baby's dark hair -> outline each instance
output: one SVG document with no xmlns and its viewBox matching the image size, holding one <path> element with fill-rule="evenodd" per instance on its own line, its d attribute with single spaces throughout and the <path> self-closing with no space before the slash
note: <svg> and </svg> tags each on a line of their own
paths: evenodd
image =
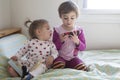
<svg viewBox="0 0 120 80">
<path fill-rule="evenodd" d="M 36 29 L 41 28 L 42 28 L 44 24 L 48 23 L 48 21 L 44 19 L 40 19 L 38 20 L 33 20 L 35 21 L 27 20 L 24 24 L 25 26 L 29 28 L 29 35 L 31 38 L 32 39 L 37 38 L 35 31 Z M 30 23 L 30 25 L 27 24 Z"/>
<path fill-rule="evenodd" d="M 64 14 L 68 13 L 72 11 L 74 11 L 74 13 L 75 11 L 77 18 L 79 14 L 79 10 L 78 7 L 74 2 L 70 1 L 65 1 L 67 2 L 64 2 L 60 5 L 58 9 L 60 19 L 61 17 L 61 15 Z"/>
</svg>

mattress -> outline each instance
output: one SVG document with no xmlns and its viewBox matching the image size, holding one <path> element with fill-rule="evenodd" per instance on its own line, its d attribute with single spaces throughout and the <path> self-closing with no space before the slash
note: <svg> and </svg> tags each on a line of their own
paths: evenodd
<svg viewBox="0 0 120 80">
<path fill-rule="evenodd" d="M 9 58 L 17 52 L 24 44 L 27 40 L 27 37 L 22 34 L 14 34 L 1 38 L 0 39 L 0 54 L 3 54 Z"/>
<path fill-rule="evenodd" d="M 82 58 L 87 65 L 90 65 L 90 70 L 89 72 L 78 70 L 66 68 L 67 69 L 51 69 L 45 73 L 40 75 L 39 76 L 32 79 L 33 80 L 120 80 L 120 50 L 117 50 L 114 49 L 110 50 L 95 50 L 87 51 L 83 51 L 82 54 L 79 54 L 79 57 Z M 13 78 L 9 76 L 9 75 L 6 70 L 7 62 L 8 58 L 5 58 L 7 57 L 1 55 L 0 58 L 0 80 L 20 80 L 20 78 L 18 77 Z"/>
</svg>

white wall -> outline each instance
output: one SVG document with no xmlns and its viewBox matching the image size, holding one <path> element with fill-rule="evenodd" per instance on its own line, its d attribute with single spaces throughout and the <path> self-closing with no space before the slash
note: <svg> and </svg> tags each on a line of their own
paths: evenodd
<svg viewBox="0 0 120 80">
<path fill-rule="evenodd" d="M 112 24 L 108 23 L 110 24 L 95 23 L 85 23 L 80 25 L 83 25 L 84 31 L 85 29 L 86 39 L 87 45 L 87 49 L 120 49 L 120 24 Z"/>
<path fill-rule="evenodd" d="M 0 0 L 0 29 L 8 27 L 11 27 L 10 16 L 10 0 Z"/>
<path fill-rule="evenodd" d="M 85 31 L 85 35 L 87 44 L 87 49 L 118 49 L 116 48 L 120 49 L 120 36 L 119 38 L 120 32 L 120 14 L 116 15 L 91 15 L 81 14 L 78 20 L 78 24 L 79 24 L 83 27 Z M 45 18 L 46 19 L 50 22 L 51 26 L 53 26 L 61 23 L 61 21 L 58 16 L 57 9 L 60 3 L 66 0 L 11 0 L 11 14 L 12 20 L 11 18 L 12 25 L 18 27 L 22 27 L 23 33 L 28 36 L 27 32 L 27 28 L 24 27 L 24 21 L 28 18 L 30 18 L 32 20 L 41 18 Z M 79 1 L 77 0 L 76 0 L 74 1 Z"/>
<path fill-rule="evenodd" d="M 12 25 L 16 26 L 21 27 L 23 28 L 23 32 L 27 35 L 28 35 L 26 30 L 28 29 L 23 25 L 24 23 L 27 19 L 28 18 L 32 20 L 42 18 L 47 19 L 50 23 L 51 27 L 52 26 L 59 23 L 60 25 L 60 20 L 58 16 L 57 9 L 58 5 L 63 1 L 66 1 L 64 0 L 10 0 L 12 1 L 11 4 L 11 8 L 12 12 L 11 10 L 12 14 L 11 12 L 12 16 Z"/>
</svg>

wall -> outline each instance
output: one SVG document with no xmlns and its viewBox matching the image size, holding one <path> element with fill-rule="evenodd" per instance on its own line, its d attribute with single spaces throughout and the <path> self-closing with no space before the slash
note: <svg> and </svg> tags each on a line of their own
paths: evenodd
<svg viewBox="0 0 120 80">
<path fill-rule="evenodd" d="M 0 30 L 2 28 L 11 27 L 11 25 L 10 18 L 11 20 L 10 13 L 10 0 L 0 0 Z"/>
<path fill-rule="evenodd" d="M 120 35 L 119 37 L 120 33 L 120 24 L 112 24 L 108 23 L 110 24 L 104 23 L 82 23 L 81 26 L 82 24 L 85 31 L 87 45 L 87 49 L 120 49 Z"/>
<path fill-rule="evenodd" d="M 119 38 L 120 32 L 120 14 L 114 15 L 95 15 L 81 14 L 78 20 L 78 24 L 82 26 L 83 27 L 85 31 L 85 35 L 87 44 L 87 50 L 94 49 L 120 49 L 120 36 Z M 11 21 L 12 25 L 18 27 L 22 27 L 23 33 L 28 36 L 27 29 L 24 25 L 24 21 L 28 19 L 26 18 L 30 18 L 32 20 L 41 18 L 45 18 L 46 19 L 50 22 L 51 26 L 55 26 L 56 25 L 61 24 L 61 21 L 58 16 L 57 9 L 60 3 L 67 0 L 11 0 L 11 17 L 12 17 Z M 81 1 L 79 0 L 74 0 L 77 1 Z M 81 8 L 81 5 L 80 6 Z"/>
<path fill-rule="evenodd" d="M 24 33 L 28 36 L 26 29 L 27 31 L 27 29 L 24 25 L 24 23 L 28 18 L 32 20 L 37 19 L 43 18 L 48 20 L 52 28 L 54 26 L 52 25 L 59 24 L 60 24 L 60 20 L 58 16 L 57 9 L 58 5 L 63 1 L 66 1 L 64 0 L 49 0 L 51 1 L 47 0 L 10 0 L 12 1 L 11 4 L 11 8 L 12 12 L 11 10 L 12 14 L 11 12 L 12 16 L 12 25 L 20 27 L 24 28 L 23 29 L 23 33 Z"/>
</svg>

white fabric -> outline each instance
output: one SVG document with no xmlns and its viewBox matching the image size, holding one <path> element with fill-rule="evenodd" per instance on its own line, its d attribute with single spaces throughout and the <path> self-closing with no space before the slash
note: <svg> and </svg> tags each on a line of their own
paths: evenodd
<svg viewBox="0 0 120 80">
<path fill-rule="evenodd" d="M 47 68 L 45 64 L 41 64 L 39 65 L 34 69 L 30 72 L 31 75 L 35 77 L 43 73 L 47 70 Z"/>
</svg>

